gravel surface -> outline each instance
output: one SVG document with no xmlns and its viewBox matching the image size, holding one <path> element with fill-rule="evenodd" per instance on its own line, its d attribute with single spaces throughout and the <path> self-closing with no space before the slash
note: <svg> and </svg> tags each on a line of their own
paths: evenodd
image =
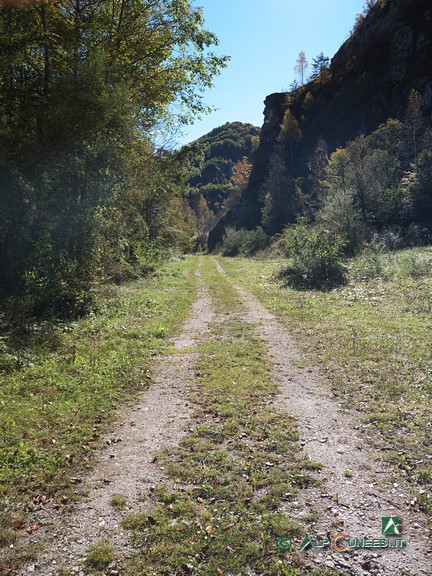
<svg viewBox="0 0 432 576">
<path fill-rule="evenodd" d="M 84 489 L 89 494 L 68 514 L 61 513 L 48 505 L 42 510 L 34 514 L 34 522 L 43 527 L 28 538 L 35 545 L 44 547 L 36 563 L 28 565 L 22 570 L 21 575 L 36 574 L 46 576 L 55 576 L 66 571 L 84 576 L 84 563 L 89 546 L 102 539 L 106 539 L 113 543 L 118 553 L 116 566 L 133 553 L 128 533 L 121 528 L 121 519 L 126 514 L 152 508 L 152 493 L 159 484 L 170 485 L 170 480 L 165 476 L 163 467 L 158 464 L 155 454 L 166 448 L 177 444 L 190 427 L 190 408 L 187 399 L 188 388 L 193 383 L 196 354 L 193 348 L 197 340 L 206 330 L 213 317 L 209 297 L 203 287 L 180 336 L 172 341 L 174 352 L 157 360 L 153 368 L 150 388 L 144 393 L 135 406 L 127 406 L 119 416 L 117 425 L 105 439 L 105 446 L 100 452 L 97 465 L 84 484 Z M 126 509 L 120 512 L 115 510 L 111 504 L 112 494 L 119 494 L 127 498 Z"/>
<path fill-rule="evenodd" d="M 362 422 L 352 413 L 341 406 L 317 369 L 303 368 L 305 358 L 293 342 L 287 325 L 277 319 L 250 294 L 236 286 L 243 302 L 243 310 L 232 310 L 232 316 L 240 314 L 243 320 L 254 325 L 267 344 L 273 365 L 274 376 L 280 383 L 280 391 L 274 407 L 297 418 L 303 448 L 311 459 L 322 464 L 322 487 L 302 490 L 296 504 L 299 517 L 310 523 L 310 537 L 325 537 L 328 532 L 343 532 L 351 537 L 381 537 L 381 516 L 400 516 L 403 527 L 402 536 L 406 544 L 403 549 L 376 549 L 339 552 L 326 548 L 310 550 L 304 553 L 312 563 L 328 568 L 334 568 L 354 576 L 367 574 L 424 576 L 432 574 L 432 548 L 427 518 L 410 506 L 409 488 L 403 481 L 391 482 L 393 471 L 386 468 L 377 451 L 372 448 Z M 31 573 L 47 576 L 57 576 L 65 571 L 84 576 L 84 562 L 89 546 L 103 538 L 113 541 L 121 562 L 134 552 L 127 534 L 120 526 L 123 514 L 150 509 L 153 504 L 152 493 L 159 484 L 173 486 L 155 457 L 160 450 L 177 444 L 191 424 L 188 391 L 194 381 L 195 345 L 214 318 L 207 288 L 201 285 L 200 293 L 181 335 L 173 341 L 174 351 L 158 359 L 153 369 L 152 384 L 133 407 L 125 407 L 107 438 L 93 472 L 83 483 L 88 495 L 68 514 L 48 506 L 35 514 L 34 522 L 43 526 L 27 538 L 36 546 L 45 546 L 36 563 L 24 567 L 21 576 Z M 127 508 L 120 513 L 111 506 L 112 494 L 119 494 L 127 498 Z M 315 521 L 306 520 L 311 511 L 317 513 Z M 218 264 L 219 273 L 226 274 Z"/>
<path fill-rule="evenodd" d="M 406 543 L 403 549 L 358 549 L 348 552 L 337 552 L 326 549 L 316 555 L 312 551 L 305 553 L 318 564 L 343 570 L 353 575 L 363 575 L 371 572 L 382 575 L 432 575 L 432 544 L 429 518 L 414 509 L 410 504 L 409 487 L 402 479 L 392 482 L 392 477 L 397 476 L 391 468 L 386 467 L 376 450 L 372 448 L 362 428 L 367 428 L 351 411 L 342 408 L 336 396 L 329 388 L 317 369 L 301 368 L 305 358 L 295 345 L 289 333 L 289 328 L 268 311 L 257 299 L 237 286 L 233 286 L 238 290 L 247 311 L 246 320 L 257 324 L 259 333 L 266 341 L 274 367 L 274 375 L 280 382 L 280 391 L 276 405 L 296 418 L 299 428 L 302 446 L 311 459 L 323 464 L 322 479 L 325 489 L 314 488 L 303 491 L 299 503 L 299 517 L 303 516 L 312 510 L 318 512 L 318 519 L 311 527 L 311 539 L 315 536 L 324 537 L 330 530 L 333 534 L 342 532 L 353 538 L 382 538 L 381 521 L 382 516 L 399 516 L 402 523 L 402 537 Z M 218 265 L 218 271 L 226 276 L 222 267 Z"/>
</svg>

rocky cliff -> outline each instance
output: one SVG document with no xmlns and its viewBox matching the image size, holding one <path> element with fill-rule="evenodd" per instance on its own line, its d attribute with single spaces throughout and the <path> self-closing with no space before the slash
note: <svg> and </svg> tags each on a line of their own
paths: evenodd
<svg viewBox="0 0 432 576">
<path fill-rule="evenodd" d="M 379 0 L 366 17 L 332 59 L 329 74 L 305 85 L 294 92 L 272 94 L 265 99 L 264 122 L 261 132 L 260 144 L 254 156 L 252 174 L 241 206 L 226 215 L 211 232 L 209 238 L 209 249 L 213 248 L 220 240 L 227 224 L 239 227 L 254 228 L 260 223 L 263 201 L 260 191 L 268 172 L 270 158 L 280 132 L 280 126 L 288 106 L 299 123 L 303 136 L 294 148 L 294 162 L 287 162 L 287 168 L 293 177 L 307 176 L 308 170 L 307 165 L 321 137 L 326 141 L 330 152 L 361 134 L 367 134 L 391 117 L 403 119 L 409 95 L 414 87 L 422 95 L 425 117 L 430 118 L 432 107 L 432 0 Z"/>
</svg>

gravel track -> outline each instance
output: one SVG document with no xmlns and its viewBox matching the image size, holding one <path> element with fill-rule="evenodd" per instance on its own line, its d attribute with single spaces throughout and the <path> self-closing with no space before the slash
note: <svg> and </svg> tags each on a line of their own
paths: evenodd
<svg viewBox="0 0 432 576">
<path fill-rule="evenodd" d="M 127 405 L 119 416 L 117 424 L 106 437 L 104 447 L 100 452 L 97 463 L 89 478 L 85 480 L 83 489 L 89 493 L 68 515 L 53 509 L 49 504 L 42 510 L 34 514 L 33 521 L 42 527 L 28 539 L 36 547 L 44 547 L 36 563 L 28 565 L 21 571 L 21 576 L 32 574 L 47 576 L 57 576 L 66 572 L 83 576 L 85 572 L 84 563 L 89 546 L 102 539 L 112 542 L 118 552 L 116 566 L 121 565 L 133 552 L 128 532 L 122 529 L 121 520 L 124 515 L 152 508 L 152 493 L 159 484 L 172 485 L 154 455 L 178 443 L 190 426 L 191 409 L 187 401 L 188 391 L 194 380 L 195 346 L 199 337 L 207 331 L 209 323 L 213 317 L 210 299 L 205 288 L 201 287 L 198 298 L 180 336 L 172 341 L 174 350 L 170 355 L 160 357 L 153 367 L 150 387 L 133 407 Z M 112 494 L 119 494 L 127 498 L 127 508 L 121 512 L 115 510 L 111 504 Z"/>
<path fill-rule="evenodd" d="M 383 463 L 377 451 L 372 448 L 365 433 L 360 430 L 366 426 L 351 412 L 342 408 L 335 395 L 326 384 L 325 379 L 317 369 L 303 368 L 305 357 L 296 346 L 289 332 L 289 327 L 273 315 L 252 295 L 233 284 L 242 299 L 246 312 L 244 319 L 256 324 L 258 333 L 266 342 L 273 365 L 274 376 L 280 383 L 280 390 L 276 403 L 278 407 L 297 419 L 302 445 L 311 459 L 323 464 L 322 477 L 325 489 L 305 489 L 299 499 L 299 516 L 304 516 L 312 510 L 318 511 L 318 520 L 311 527 L 311 535 L 326 536 L 328 531 L 335 533 L 342 532 L 354 538 L 372 537 L 381 538 L 381 517 L 386 516 L 400 516 L 402 523 L 402 537 L 407 545 L 402 549 L 358 549 L 343 553 L 326 550 L 312 556 L 317 564 L 344 570 L 353 575 L 362 575 L 373 572 L 382 575 L 411 575 L 415 576 L 432 575 L 432 544 L 429 518 L 414 509 L 410 504 L 409 487 L 402 479 L 392 483 L 390 479 L 396 474 Z M 218 271 L 228 278 L 222 267 L 217 263 Z"/>
<path fill-rule="evenodd" d="M 267 345 L 280 391 L 275 402 L 275 408 L 297 418 L 302 446 L 311 459 L 322 464 L 322 488 L 308 488 L 301 491 L 296 503 L 299 519 L 317 511 L 317 520 L 310 523 L 310 534 L 322 537 L 329 531 L 342 531 L 352 537 L 381 537 L 381 516 L 400 516 L 403 524 L 404 549 L 358 550 L 343 553 L 327 549 L 304 552 L 311 562 L 355 576 L 367 574 L 424 576 L 432 574 L 432 547 L 427 518 L 410 506 L 409 487 L 402 480 L 390 483 L 393 471 L 385 467 L 377 451 L 371 447 L 361 421 L 350 411 L 343 409 L 317 369 L 303 368 L 305 358 L 295 345 L 288 326 L 271 314 L 255 297 L 233 284 L 242 299 L 242 309 L 233 310 L 224 319 L 236 316 L 253 325 Z M 25 567 L 20 574 L 24 576 L 30 573 L 47 576 L 58 576 L 65 573 L 85 575 L 84 561 L 89 546 L 103 538 L 113 542 L 118 553 L 117 567 L 134 552 L 128 534 L 120 527 L 123 514 L 150 509 L 153 505 L 152 493 L 159 484 L 174 487 L 155 457 L 159 451 L 177 444 L 190 426 L 191 411 L 187 395 L 194 382 L 194 366 L 197 358 L 196 343 L 209 329 L 209 324 L 215 319 L 207 287 L 201 284 L 199 295 L 181 335 L 172 341 L 173 351 L 157 360 L 153 368 L 151 385 L 134 406 L 126 406 L 105 441 L 94 470 L 83 483 L 86 495 L 69 514 L 53 509 L 49 504 L 34 515 L 34 522 L 43 527 L 27 537 L 34 546 L 44 546 L 37 562 Z M 127 508 L 120 513 L 111 506 L 112 495 L 117 493 L 127 498 Z M 227 278 L 222 266 L 216 264 L 218 271 Z M 293 507 L 290 503 L 289 515 L 293 515 Z"/>
</svg>

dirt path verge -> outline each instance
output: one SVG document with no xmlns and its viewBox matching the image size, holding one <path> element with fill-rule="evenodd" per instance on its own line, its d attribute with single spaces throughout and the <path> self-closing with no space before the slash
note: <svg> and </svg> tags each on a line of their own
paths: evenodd
<svg viewBox="0 0 432 576">
<path fill-rule="evenodd" d="M 105 439 L 105 446 L 100 452 L 97 463 L 90 477 L 83 482 L 83 491 L 89 494 L 68 514 L 63 514 L 49 506 L 34 514 L 34 523 L 42 527 L 28 538 L 34 546 L 42 549 L 37 561 L 22 569 L 21 575 L 36 574 L 47 576 L 59 576 L 65 574 L 85 575 L 85 561 L 89 547 L 101 540 L 106 540 L 114 545 L 114 556 L 112 564 L 106 573 L 117 574 L 116 570 L 133 552 L 128 532 L 121 528 L 122 516 L 152 505 L 152 493 L 159 484 L 171 484 L 154 455 L 166 448 L 177 444 L 187 432 L 191 411 L 187 400 L 188 390 L 194 379 L 195 347 L 197 340 L 207 329 L 213 317 L 211 302 L 206 290 L 201 286 L 198 298 L 180 336 L 172 341 L 173 351 L 158 359 L 152 371 L 151 385 L 134 406 L 127 406 L 119 416 L 117 425 Z M 113 507 L 113 494 L 121 497 L 124 502 L 124 508 L 121 512 Z"/>
<path fill-rule="evenodd" d="M 334 567 L 354 575 L 358 575 L 372 572 L 380 574 L 409 574 L 417 576 L 432 574 L 432 549 L 428 518 L 413 509 L 410 502 L 409 488 L 392 469 L 385 466 L 379 455 L 368 443 L 368 436 L 360 431 L 363 424 L 348 410 L 343 410 L 317 370 L 303 367 L 304 358 L 293 342 L 286 327 L 251 295 L 235 285 L 248 312 L 245 320 L 258 324 L 260 333 L 266 342 L 274 365 L 274 375 L 280 382 L 280 393 L 277 400 L 278 407 L 297 419 L 304 449 L 313 460 L 321 462 L 323 466 L 322 477 L 324 486 L 323 490 L 309 489 L 303 492 L 300 501 L 299 514 L 304 515 L 312 510 L 317 510 L 318 518 L 311 526 L 311 539 L 315 536 L 325 537 L 329 531 L 333 534 L 344 533 L 353 538 L 381 538 L 381 517 L 399 516 L 402 522 L 402 537 L 407 545 L 402 549 L 356 549 L 342 553 L 329 549 L 307 552 L 317 563 L 330 568 Z M 222 267 L 217 263 L 218 271 L 226 276 Z"/>
</svg>

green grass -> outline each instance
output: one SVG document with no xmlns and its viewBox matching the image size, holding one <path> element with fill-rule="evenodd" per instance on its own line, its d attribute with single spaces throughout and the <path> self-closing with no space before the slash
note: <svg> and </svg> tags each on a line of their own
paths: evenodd
<svg viewBox="0 0 432 576">
<path fill-rule="evenodd" d="M 432 337 L 430 316 L 432 287 L 432 255 L 430 247 L 387 254 L 364 254 L 351 262 L 350 281 L 347 286 L 328 292 L 291 290 L 273 281 L 274 271 L 282 262 L 271 260 L 221 259 L 224 268 L 235 282 L 254 293 L 272 312 L 286 320 L 287 326 L 305 352 L 319 364 L 334 391 L 346 405 L 357 412 L 362 421 L 362 427 L 370 442 L 383 449 L 383 456 L 412 484 L 415 504 L 428 513 L 432 512 L 432 457 L 430 448 L 432 441 L 432 416 L 431 411 L 432 389 Z"/>
<path fill-rule="evenodd" d="M 87 568 L 89 571 L 98 570 L 102 570 L 108 567 L 114 560 L 115 555 L 115 551 L 114 547 L 112 543 L 106 540 L 100 540 L 94 544 L 89 547 L 85 563 Z"/>
<path fill-rule="evenodd" d="M 199 347 L 200 355 L 196 365 L 197 385 L 191 401 L 194 407 L 193 427 L 178 448 L 171 449 L 163 455 L 162 462 L 178 488 L 174 490 L 160 489 L 155 492 L 155 507 L 149 512 L 140 511 L 125 518 L 122 525 L 132 530 L 139 551 L 128 569 L 130 576 L 146 576 L 164 574 L 211 576 L 219 574 L 265 574 L 269 576 L 315 574 L 302 556 L 277 551 L 275 544 L 276 538 L 283 535 L 302 540 L 307 528 L 290 514 L 293 500 L 303 487 L 318 484 L 320 465 L 311 461 L 301 452 L 295 420 L 276 410 L 272 402 L 277 390 L 271 374 L 265 345 L 252 326 L 242 320 L 241 304 L 235 291 L 215 269 L 212 261 L 206 258 L 202 271 L 204 280 L 209 287 L 218 317 Z M 330 570 L 320 569 L 319 575 L 337 574 Z"/>
<path fill-rule="evenodd" d="M 0 365 L 2 384 L 0 388 L 0 535 L 0 546 L 5 545 L 13 538 L 11 531 L 14 527 L 26 528 L 25 514 L 43 506 L 47 499 L 54 499 L 59 507 L 72 502 L 76 496 L 82 476 L 91 465 L 94 449 L 99 446 L 101 436 L 112 423 L 116 409 L 148 386 L 150 361 L 165 343 L 166 338 L 179 331 L 196 295 L 196 258 L 174 260 L 152 277 L 114 289 L 99 313 L 75 322 L 37 325 L 25 343 L 13 349 L 3 340 L 0 358 L 7 359 Z M 18 559 L 19 553 L 15 549 L 14 556 Z"/>
<path fill-rule="evenodd" d="M 127 498 L 124 496 L 120 494 L 115 493 L 111 495 L 111 505 L 115 510 L 120 511 L 125 509 L 127 504 Z"/>
</svg>

